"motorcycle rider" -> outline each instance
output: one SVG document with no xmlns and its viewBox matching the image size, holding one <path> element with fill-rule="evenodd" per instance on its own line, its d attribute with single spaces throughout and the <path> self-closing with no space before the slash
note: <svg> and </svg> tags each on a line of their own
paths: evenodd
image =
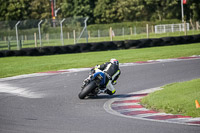
<svg viewBox="0 0 200 133">
<path fill-rule="evenodd" d="M 110 95 L 113 95 L 116 91 L 113 85 L 114 85 L 118 82 L 116 81 L 121 73 L 120 69 L 119 68 L 119 61 L 116 59 L 111 59 L 110 62 L 107 62 L 101 65 L 97 65 L 93 68 L 91 69 L 91 73 L 88 78 L 84 80 L 84 84 L 88 83 L 86 82 L 90 82 L 90 81 L 92 74 L 96 73 L 94 72 L 103 71 L 105 73 L 106 77 L 106 84 L 105 88 L 106 88 L 104 91 L 104 93 L 106 93 Z M 83 86 L 84 88 L 84 85 Z"/>
</svg>

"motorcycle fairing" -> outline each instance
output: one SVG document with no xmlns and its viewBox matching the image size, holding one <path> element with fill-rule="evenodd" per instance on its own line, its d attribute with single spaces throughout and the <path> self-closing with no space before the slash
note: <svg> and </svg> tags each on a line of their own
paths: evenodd
<svg viewBox="0 0 200 133">
<path fill-rule="evenodd" d="M 101 79 L 100 84 L 102 86 L 106 85 L 105 84 L 106 76 L 103 72 L 96 72 L 95 74 L 94 72 L 93 78 L 97 78 L 96 77 L 100 78 Z M 98 76 L 99 76 L 100 77 L 98 77 Z"/>
</svg>

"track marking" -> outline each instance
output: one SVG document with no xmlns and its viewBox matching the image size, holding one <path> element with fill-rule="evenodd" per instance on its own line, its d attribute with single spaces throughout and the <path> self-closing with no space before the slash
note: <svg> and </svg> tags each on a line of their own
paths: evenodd
<svg viewBox="0 0 200 133">
<path fill-rule="evenodd" d="M 23 88 L 15 87 L 9 84 L 1 83 L 0 84 L 0 94 L 6 94 L 13 95 L 21 97 L 32 98 L 40 98 L 44 97 L 44 94 L 34 92 L 26 88 Z"/>
<path fill-rule="evenodd" d="M 189 125 L 195 125 L 200 126 L 200 117 L 198 118 L 193 118 L 189 116 L 178 115 L 163 113 L 152 110 L 147 109 L 145 108 L 139 103 L 141 99 L 142 98 L 150 93 L 154 92 L 155 91 L 163 89 L 159 87 L 158 88 L 154 88 L 136 92 L 131 93 L 126 96 L 115 98 L 109 100 L 104 104 L 104 108 L 107 112 L 118 116 L 136 119 L 152 121 L 160 122 L 173 123 Z"/>
</svg>

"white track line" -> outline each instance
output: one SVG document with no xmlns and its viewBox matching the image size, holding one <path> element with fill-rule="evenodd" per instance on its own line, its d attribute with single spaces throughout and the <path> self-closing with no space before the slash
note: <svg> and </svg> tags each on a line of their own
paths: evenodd
<svg viewBox="0 0 200 133">
<path fill-rule="evenodd" d="M 10 84 L 0 83 L 0 93 L 5 94 L 7 94 L 17 96 L 29 98 L 40 98 L 44 97 L 44 94 L 40 94 L 32 91 L 26 88 L 22 88 L 11 86 Z"/>
</svg>

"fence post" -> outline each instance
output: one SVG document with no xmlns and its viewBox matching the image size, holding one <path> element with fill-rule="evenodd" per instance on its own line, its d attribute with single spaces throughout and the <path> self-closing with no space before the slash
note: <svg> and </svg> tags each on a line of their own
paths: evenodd
<svg viewBox="0 0 200 133">
<path fill-rule="evenodd" d="M 137 33 L 137 31 L 135 30 L 137 30 L 135 26 L 134 28 L 134 35 L 138 34 Z"/>
<path fill-rule="evenodd" d="M 149 27 L 147 23 L 146 26 L 147 38 L 149 38 L 149 32 L 148 27 Z"/>
<path fill-rule="evenodd" d="M 187 34 L 187 28 L 186 21 L 184 21 L 184 30 L 186 36 Z"/>
<path fill-rule="evenodd" d="M 69 32 L 67 32 L 68 40 L 70 39 L 70 36 Z"/>
<path fill-rule="evenodd" d="M 73 30 L 74 42 L 75 45 L 76 43 L 76 34 L 75 30 Z"/>
<path fill-rule="evenodd" d="M 152 33 L 154 33 L 154 26 L 152 24 Z"/>
<path fill-rule="evenodd" d="M 172 32 L 174 32 L 174 24 L 171 25 Z"/>
<path fill-rule="evenodd" d="M 24 43 L 24 36 L 22 34 L 21 39 L 21 47 L 22 45 L 21 49 L 23 47 Z"/>
<path fill-rule="evenodd" d="M 27 41 L 27 35 L 25 35 L 25 41 Z"/>
<path fill-rule="evenodd" d="M 112 28 L 111 26 L 109 32 L 110 38 L 111 42 L 113 40 L 112 33 Z"/>
<path fill-rule="evenodd" d="M 90 31 L 88 31 L 88 37 L 90 40 L 91 35 L 90 37 Z"/>
<path fill-rule="evenodd" d="M 131 26 L 130 29 L 130 35 L 133 35 L 133 30 Z"/>
<path fill-rule="evenodd" d="M 86 41 L 88 44 L 88 35 L 87 32 L 88 34 L 87 29 L 87 22 L 89 18 L 87 17 L 84 22 L 85 26 L 86 34 Z"/>
<path fill-rule="evenodd" d="M 22 47 L 22 40 L 19 40 L 19 49 L 23 48 Z"/>
<path fill-rule="evenodd" d="M 125 34 L 124 27 L 122 28 L 122 32 L 123 38 Z"/>
<path fill-rule="evenodd" d="M 4 38 L 5 43 L 7 40 L 5 35 Z"/>
<path fill-rule="evenodd" d="M 200 22 L 196 21 L 196 29 L 198 32 L 199 28 L 199 23 Z"/>
<path fill-rule="evenodd" d="M 11 50 L 10 40 L 8 40 L 8 50 Z"/>
<path fill-rule="evenodd" d="M 166 33 L 166 25 L 164 25 L 164 33 Z"/>
<path fill-rule="evenodd" d="M 48 41 L 48 34 L 46 34 L 46 41 Z"/>
<path fill-rule="evenodd" d="M 87 26 L 87 22 L 89 18 L 87 17 L 84 21 L 85 26 L 84 27 L 81 33 L 76 42 L 78 42 L 85 30 L 86 36 L 86 41 L 88 44 L 88 35 Z"/>
<path fill-rule="evenodd" d="M 61 32 L 61 38 L 62 46 L 64 46 L 64 44 L 63 33 L 62 24 L 65 20 L 65 18 L 60 22 Z"/>
<path fill-rule="evenodd" d="M 40 48 L 42 45 L 41 38 L 40 25 L 43 21 L 42 19 L 38 24 L 39 35 L 40 43 Z"/>
<path fill-rule="evenodd" d="M 18 50 L 20 50 L 18 37 L 18 28 L 17 27 L 20 22 L 21 21 L 18 21 L 15 26 L 16 30 L 16 37 Z"/>
<path fill-rule="evenodd" d="M 37 46 L 37 36 L 35 32 L 34 34 L 35 46 L 36 48 Z"/>
<path fill-rule="evenodd" d="M 49 33 L 47 33 L 47 37 L 48 41 L 47 39 L 49 45 Z"/>
<path fill-rule="evenodd" d="M 98 38 L 100 38 L 100 30 L 98 30 Z"/>
</svg>

